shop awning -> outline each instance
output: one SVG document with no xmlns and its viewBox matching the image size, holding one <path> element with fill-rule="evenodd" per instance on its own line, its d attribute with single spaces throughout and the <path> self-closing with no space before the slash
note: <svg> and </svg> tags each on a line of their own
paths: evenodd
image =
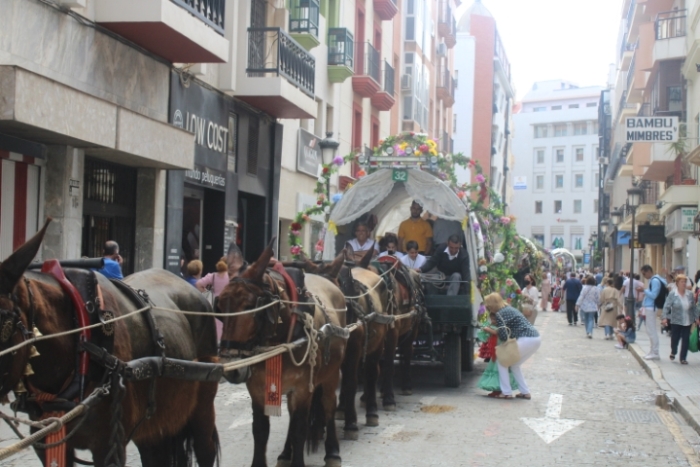
<svg viewBox="0 0 700 467">
<path fill-rule="evenodd" d="M 675 162 L 673 161 L 653 161 L 648 167 L 641 179 L 645 180 L 660 182 L 665 182 L 669 176 L 673 175 Z"/>
</svg>

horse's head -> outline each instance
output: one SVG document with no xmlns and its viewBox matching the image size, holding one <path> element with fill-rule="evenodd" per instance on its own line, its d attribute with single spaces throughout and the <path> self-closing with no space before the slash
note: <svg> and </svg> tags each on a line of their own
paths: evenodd
<svg viewBox="0 0 700 467">
<path fill-rule="evenodd" d="M 304 264 L 303 268 L 305 272 L 322 276 L 337 284 L 339 275 L 344 265 L 345 257 L 345 249 L 331 262 L 319 263 L 315 263 L 307 259 Z"/>
<path fill-rule="evenodd" d="M 269 324 L 275 327 L 277 319 L 276 311 L 280 308 L 274 305 L 254 313 L 245 313 L 246 311 L 265 306 L 278 299 L 273 281 L 265 272 L 274 253 L 272 247 L 276 239 L 273 238 L 256 262 L 251 265 L 239 276 L 231 279 L 219 296 L 218 307 L 222 313 L 232 313 L 241 314 L 237 316 L 229 316 L 224 319 L 224 329 L 221 342 L 227 342 L 230 347 L 239 347 L 254 345 L 263 337 L 259 334 L 269 321 L 273 321 Z"/>
<path fill-rule="evenodd" d="M 42 242 L 51 219 L 48 219 L 41 230 L 0 264 L 0 352 L 20 343 L 33 336 L 34 318 L 34 307 L 30 300 L 28 285 L 21 281 L 25 271 L 36 255 Z M 26 346 L 11 353 L 0 356 L 0 397 L 4 396 L 15 387 L 22 377 L 30 357 L 30 346 Z"/>
</svg>

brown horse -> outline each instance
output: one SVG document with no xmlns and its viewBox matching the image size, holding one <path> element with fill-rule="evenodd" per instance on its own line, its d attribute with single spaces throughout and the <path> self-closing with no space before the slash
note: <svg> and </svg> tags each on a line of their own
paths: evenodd
<svg viewBox="0 0 700 467">
<path fill-rule="evenodd" d="M 313 370 L 313 389 L 310 388 L 311 367 L 308 362 L 300 366 L 294 366 L 288 354 L 284 354 L 282 364 L 282 394 L 286 394 L 290 416 L 287 438 L 282 452 L 279 456 L 277 466 L 304 467 L 304 446 L 307 441 L 314 452 L 326 431 L 325 458 L 327 467 L 340 466 L 339 446 L 333 417 L 336 407 L 336 391 L 340 376 L 340 367 L 344 359 L 346 340 L 341 338 L 329 338 L 319 342 L 319 350 Z M 218 306 L 223 313 L 241 313 L 225 319 L 222 346 L 250 348 L 256 345 L 270 346 L 286 343 L 292 324 L 292 306 L 279 303 L 254 313 L 242 313 L 274 302 L 279 298 L 288 301 L 292 293 L 283 279 L 267 269 L 273 255 L 272 241 L 257 261 L 244 271 L 242 275 L 232 279 L 220 295 Z M 306 291 L 315 299 L 299 310 L 312 316 L 316 331 L 328 324 L 338 327 L 346 326 L 344 312 L 345 300 L 340 290 L 328 280 L 319 276 L 309 275 L 304 277 Z M 270 429 L 270 421 L 264 410 L 266 387 L 266 363 L 251 366 L 251 372 L 246 384 L 252 399 L 254 448 L 253 467 L 267 466 L 266 450 Z M 301 316 L 292 332 L 292 340 L 304 336 Z M 306 349 L 306 345 L 294 351 L 296 361 L 302 360 Z"/>
<path fill-rule="evenodd" d="M 140 452 L 143 466 L 186 465 L 193 450 L 199 465 L 208 467 L 218 463 L 219 447 L 214 410 L 214 400 L 218 383 L 207 383 L 155 379 L 154 398 L 149 397 L 151 381 L 131 382 L 126 380 L 123 393 L 121 422 L 126 436 L 131 435 Z M 0 351 L 31 337 L 34 327 L 45 336 L 76 328 L 74 306 L 52 275 L 24 271 L 36 255 L 48 225 L 48 221 L 41 231 L 0 264 L 0 328 L 11 330 L 12 336 L 0 343 Z M 0 358 L 0 398 L 15 388 L 17 397 L 28 409 L 33 420 L 41 416 L 42 398 L 48 395 L 65 395 L 74 380 L 79 345 L 77 334 L 39 341 L 35 345 L 40 355 L 30 356 L 30 345 Z M 215 326 L 212 318 L 195 316 L 186 318 L 182 315 L 153 310 L 153 318 L 165 341 L 165 355 L 174 358 L 204 362 L 217 362 Z M 77 431 L 66 443 L 67 465 L 75 465 L 74 449 L 91 450 L 95 466 L 103 467 L 110 448 L 112 393 L 87 413 L 67 425 L 68 434 L 77 427 Z M 124 281 L 147 291 L 154 303 L 163 308 L 206 311 L 211 309 L 196 290 L 180 278 L 164 270 L 150 270 L 131 275 Z M 112 354 L 123 361 L 149 356 L 160 355 L 143 314 L 138 314 L 114 324 L 114 342 Z M 104 308 L 120 316 L 138 308 L 107 279 L 98 272 L 97 279 L 102 292 Z M 148 400 L 155 400 L 155 411 L 150 418 L 146 417 Z M 90 374 L 104 373 L 105 369 L 91 362 Z M 84 393 L 89 394 L 98 382 L 91 378 Z M 125 458 L 125 446 L 116 446 L 121 459 Z M 24 376 L 30 362 L 34 374 Z M 29 389 L 29 394 L 21 392 L 24 386 Z M 36 449 L 43 461 L 43 451 Z"/>
<path fill-rule="evenodd" d="M 346 439 L 357 440 L 359 432 L 357 424 L 357 413 L 355 404 L 360 368 L 364 362 L 365 389 L 364 396 L 366 411 L 366 426 L 377 426 L 379 422 L 376 394 L 376 389 L 379 373 L 379 361 L 383 354 L 385 339 L 390 327 L 391 317 L 385 313 L 386 305 L 390 299 L 386 282 L 374 272 L 367 269 L 373 253 L 372 248 L 361 258 L 360 267 L 346 267 L 338 268 L 337 259 L 333 263 L 317 264 L 308 261 L 305 266 L 306 271 L 326 277 L 335 282 L 346 297 L 348 323 L 361 323 L 360 327 L 348 339 L 346 356 L 342 368 L 342 379 L 339 408 L 335 418 L 345 420 L 344 431 Z M 347 297 L 361 297 L 356 299 Z"/>
</svg>

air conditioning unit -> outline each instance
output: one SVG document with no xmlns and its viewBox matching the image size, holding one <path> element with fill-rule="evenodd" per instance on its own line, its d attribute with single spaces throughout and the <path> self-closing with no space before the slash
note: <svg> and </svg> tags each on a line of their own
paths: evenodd
<svg viewBox="0 0 700 467">
<path fill-rule="evenodd" d="M 412 88 L 412 76 L 407 74 L 403 74 L 401 77 L 401 89 L 404 90 L 411 90 Z"/>
<path fill-rule="evenodd" d="M 437 56 L 440 57 L 445 57 L 447 53 L 447 47 L 445 43 L 439 43 L 437 49 Z"/>
</svg>

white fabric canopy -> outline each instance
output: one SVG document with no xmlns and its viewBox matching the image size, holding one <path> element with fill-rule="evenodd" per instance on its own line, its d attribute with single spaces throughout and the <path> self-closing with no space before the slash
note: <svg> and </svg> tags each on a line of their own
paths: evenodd
<svg viewBox="0 0 700 467">
<path fill-rule="evenodd" d="M 329 220 L 337 226 L 347 225 L 367 213 L 373 212 L 380 220 L 385 216 L 397 205 L 408 199 L 414 200 L 421 204 L 425 210 L 439 217 L 451 220 L 463 221 L 467 215 L 467 207 L 456 195 L 448 185 L 432 174 L 416 169 L 409 169 L 407 182 L 393 182 L 391 169 L 381 169 L 359 180 L 351 189 L 347 191 L 333 209 Z M 335 235 L 331 228 L 326 230 L 323 259 L 332 259 L 335 255 Z M 410 213 L 406 212 L 406 218 Z"/>
</svg>

